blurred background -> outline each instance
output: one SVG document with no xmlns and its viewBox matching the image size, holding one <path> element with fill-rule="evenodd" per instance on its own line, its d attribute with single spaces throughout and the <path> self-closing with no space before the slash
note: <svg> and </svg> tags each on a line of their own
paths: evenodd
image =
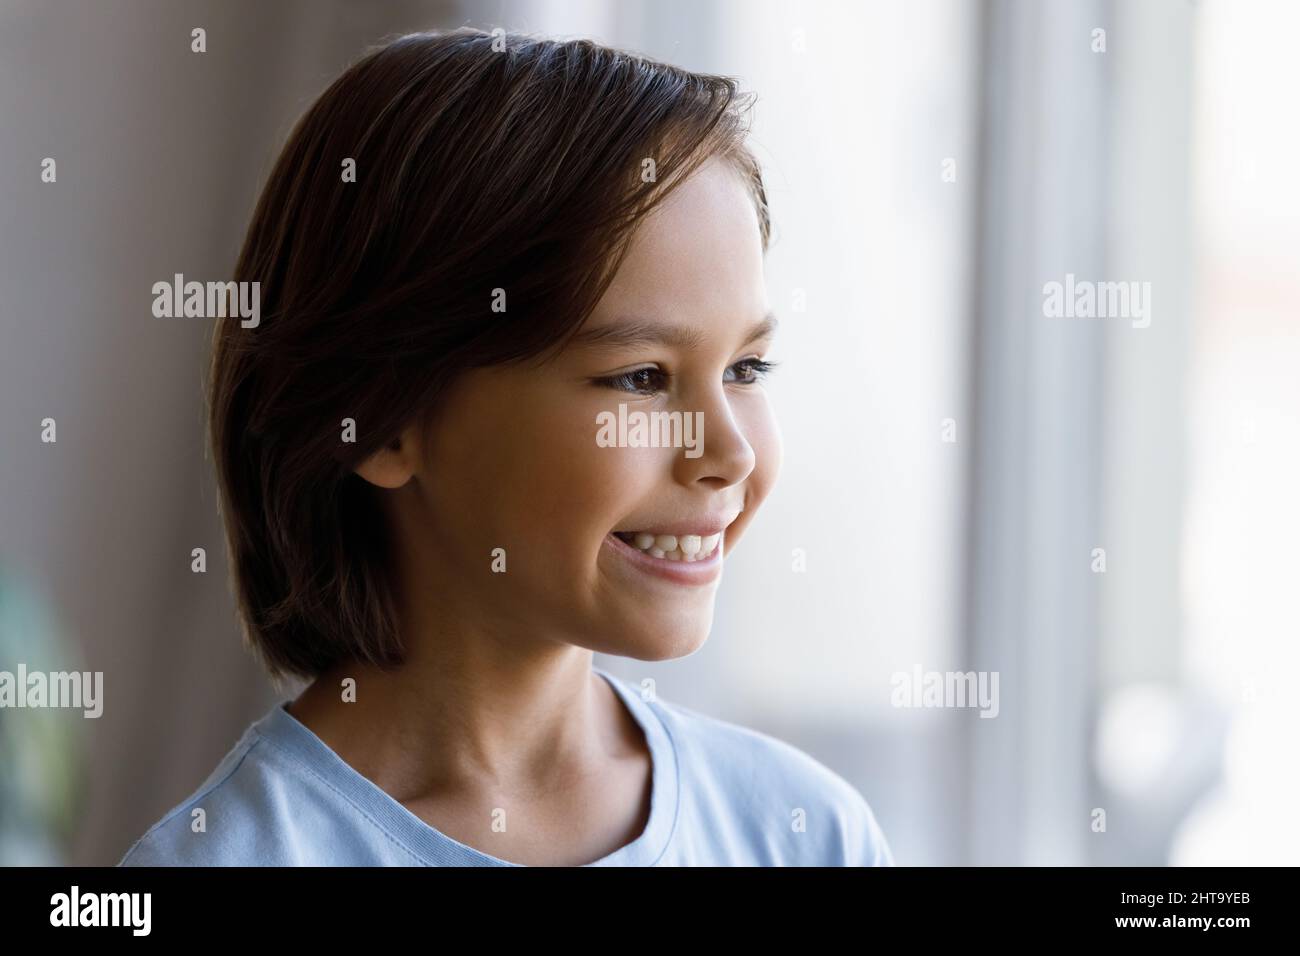
<svg viewBox="0 0 1300 956">
<path fill-rule="evenodd" d="M 1280 0 L 745 2 L 739 0 L 70 2 L 5 0 L 0 22 L 0 669 L 103 671 L 104 715 L 86 720 L 79 711 L 0 709 L 0 863 L 114 864 L 134 840 L 204 779 L 249 724 L 296 687 L 273 688 L 239 642 L 204 431 L 203 386 L 210 322 L 154 319 L 151 284 L 174 274 L 215 277 L 229 273 L 262 182 L 296 117 L 363 48 L 396 33 L 465 25 L 599 40 L 702 71 L 732 74 L 757 93 L 752 141 L 765 167 L 776 231 L 768 262 L 771 297 L 782 322 L 771 389 L 787 447 L 782 481 L 729 563 L 712 638 L 691 658 L 656 665 L 597 656 L 597 663 L 633 680 L 654 677 L 660 697 L 789 740 L 851 781 L 870 802 L 901 864 L 1280 864 L 1300 859 L 1294 710 L 1288 698 L 1300 655 L 1296 585 L 1300 570 L 1300 126 L 1295 122 L 1300 6 Z M 1078 280 L 1150 283 L 1149 322 L 1044 315 L 1044 284 Z M 894 706 L 895 674 L 996 671 L 999 712 Z M 207 549 L 207 574 L 191 572 L 192 548 Z M 41 182 L 43 158 L 57 159 L 57 184 Z M 191 53 L 192 28 L 206 29 L 207 53 Z M 44 418 L 56 419 L 57 443 L 41 442 Z"/>
</svg>

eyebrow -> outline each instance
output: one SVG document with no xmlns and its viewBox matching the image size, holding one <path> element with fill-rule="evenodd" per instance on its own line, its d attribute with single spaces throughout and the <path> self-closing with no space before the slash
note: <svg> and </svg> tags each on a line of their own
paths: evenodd
<svg viewBox="0 0 1300 956">
<path fill-rule="evenodd" d="M 659 345 L 689 350 L 700 347 L 707 335 L 697 327 L 676 324 L 647 322 L 640 320 L 633 320 L 580 331 L 573 336 L 573 344 L 579 347 L 611 351 L 653 345 Z M 743 347 L 773 334 L 779 325 L 774 312 L 769 312 L 753 326 L 739 347 Z"/>
</svg>

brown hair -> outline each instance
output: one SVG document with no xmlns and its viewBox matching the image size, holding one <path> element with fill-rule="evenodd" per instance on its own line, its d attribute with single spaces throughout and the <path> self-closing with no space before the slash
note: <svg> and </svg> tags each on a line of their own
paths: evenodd
<svg viewBox="0 0 1300 956">
<path fill-rule="evenodd" d="M 695 73 L 584 40 L 560 41 L 464 29 L 451 33 L 406 35 L 365 54 L 330 86 L 297 122 L 260 196 L 233 277 L 260 284 L 262 323 L 219 322 L 214 338 L 209 425 L 244 636 L 273 674 L 312 677 L 347 658 L 394 666 L 403 660 L 394 615 L 387 531 L 374 488 L 352 472 L 357 465 L 435 407 L 440 393 L 462 370 L 530 359 L 561 347 L 592 312 L 623 258 L 635 224 L 698 165 L 713 155 L 730 159 L 753 193 L 765 251 L 769 240 L 769 214 L 758 164 L 743 142 L 752 94 L 741 94 L 733 78 Z M 491 310 L 494 288 L 508 294 L 508 311 Z M 355 442 L 342 441 L 342 419 L 356 422 Z M 355 160 L 355 182 L 343 181 L 346 159 Z"/>
</svg>

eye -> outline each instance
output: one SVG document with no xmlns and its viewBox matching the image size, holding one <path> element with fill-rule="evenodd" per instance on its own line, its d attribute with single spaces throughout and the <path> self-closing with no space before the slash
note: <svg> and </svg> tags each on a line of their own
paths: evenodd
<svg viewBox="0 0 1300 956">
<path fill-rule="evenodd" d="M 667 386 L 668 376 L 661 370 L 652 366 L 637 369 L 597 380 L 599 384 L 623 391 L 646 395 L 658 393 Z"/>
<path fill-rule="evenodd" d="M 670 375 L 657 367 L 648 366 L 611 376 L 595 379 L 598 385 L 636 394 L 652 395 L 664 390 L 670 379 Z M 749 358 L 729 366 L 723 382 L 741 385 L 756 384 L 777 367 L 777 363 L 755 358 Z"/>
<path fill-rule="evenodd" d="M 756 384 L 776 367 L 777 363 L 770 362 L 756 358 L 748 358 L 736 363 L 729 368 L 728 373 L 737 373 L 737 377 L 730 378 L 724 380 L 743 385 Z"/>
</svg>

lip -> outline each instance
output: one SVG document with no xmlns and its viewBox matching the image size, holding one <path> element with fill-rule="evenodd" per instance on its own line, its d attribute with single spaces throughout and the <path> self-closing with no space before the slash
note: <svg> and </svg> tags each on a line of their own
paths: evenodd
<svg viewBox="0 0 1300 956">
<path fill-rule="evenodd" d="M 705 524 L 668 526 L 663 528 L 645 529 L 637 529 L 636 533 L 646 533 L 658 536 L 670 535 L 678 538 L 689 535 L 704 537 L 723 532 L 730 522 L 710 522 Z"/>
<path fill-rule="evenodd" d="M 700 586 L 713 583 L 721 576 L 725 541 L 725 527 L 716 531 L 707 532 L 723 534 L 712 554 L 708 558 L 693 562 L 678 561 L 656 558 L 624 542 L 611 532 L 605 537 L 604 544 L 628 563 L 638 570 L 667 581 L 688 586 Z"/>
<path fill-rule="evenodd" d="M 702 537 L 721 533 L 739 518 L 744 509 L 728 515 L 719 514 L 690 520 L 694 523 L 686 522 L 654 528 L 634 528 L 629 531 L 649 533 L 657 536 L 664 535 L 671 535 L 679 538 L 686 535 L 696 535 Z"/>
</svg>

